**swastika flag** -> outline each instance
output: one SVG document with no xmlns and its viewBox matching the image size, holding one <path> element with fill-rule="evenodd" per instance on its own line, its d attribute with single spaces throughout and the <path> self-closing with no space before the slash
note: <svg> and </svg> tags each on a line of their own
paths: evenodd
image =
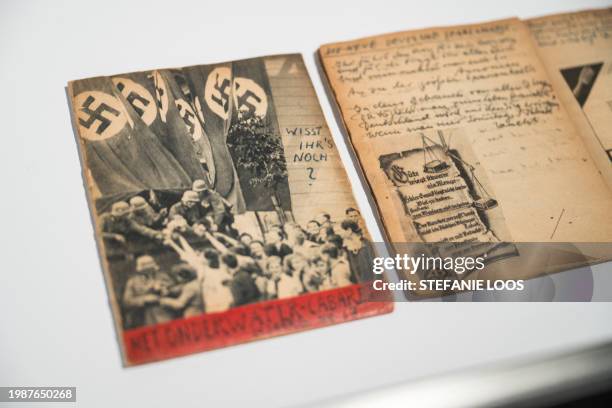
<svg viewBox="0 0 612 408">
<path fill-rule="evenodd" d="M 190 187 L 191 179 L 180 164 L 149 129 L 137 111 L 139 106 L 146 108 L 146 104 L 133 106 L 107 76 L 74 81 L 73 86 L 75 119 L 84 148 L 89 168 L 99 190 L 105 196 L 122 195 L 152 189 L 165 190 Z"/>
</svg>

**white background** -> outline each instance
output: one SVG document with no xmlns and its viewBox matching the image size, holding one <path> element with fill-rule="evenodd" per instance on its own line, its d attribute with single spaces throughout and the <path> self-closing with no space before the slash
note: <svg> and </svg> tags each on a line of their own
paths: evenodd
<svg viewBox="0 0 612 408">
<path fill-rule="evenodd" d="M 86 201 L 64 87 L 72 79 L 155 68 L 199 64 L 280 53 L 303 53 L 328 121 L 375 239 L 380 237 L 317 74 L 313 54 L 320 44 L 387 32 L 489 20 L 513 16 L 528 17 L 557 12 L 610 5 L 610 1 L 414 1 L 285 1 L 279 2 L 220 0 L 213 2 L 148 1 L 134 2 L 105 0 L 36 2 L 0 0 L 0 255 L 0 386 L 77 385 L 79 406 L 217 407 L 222 406 L 278 406 L 301 404 L 476 365 L 586 345 L 612 338 L 612 303 L 552 304 L 400 303 L 393 314 L 127 369 L 122 367 Z M 610 264 L 598 267 L 599 271 L 611 270 Z"/>
</svg>

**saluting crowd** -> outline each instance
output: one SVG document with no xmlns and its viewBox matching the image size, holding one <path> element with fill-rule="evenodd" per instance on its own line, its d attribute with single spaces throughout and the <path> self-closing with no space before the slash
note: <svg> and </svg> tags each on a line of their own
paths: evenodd
<svg viewBox="0 0 612 408">
<path fill-rule="evenodd" d="M 154 241 L 174 250 L 181 260 L 168 270 L 164 270 L 152 255 L 141 255 L 135 259 L 135 273 L 128 278 L 121 297 L 126 329 L 207 313 L 224 311 L 234 307 L 264 300 L 287 298 L 310 292 L 340 287 L 372 279 L 371 260 L 374 255 L 370 244 L 364 236 L 361 214 L 354 208 L 346 208 L 344 220 L 332 220 L 329 214 L 323 212 L 302 226 L 294 222 L 275 222 L 267 226 L 262 241 L 245 232 L 241 233 L 235 228 L 231 204 L 200 180 L 196 180 L 190 190 L 184 192 L 180 201 L 166 209 L 155 210 L 145 198 L 136 195 L 129 202 L 118 202 L 113 204 L 110 212 L 101 216 L 102 234 L 106 241 L 124 244 L 132 237 Z M 195 249 L 191 244 L 196 240 L 207 244 Z"/>
</svg>

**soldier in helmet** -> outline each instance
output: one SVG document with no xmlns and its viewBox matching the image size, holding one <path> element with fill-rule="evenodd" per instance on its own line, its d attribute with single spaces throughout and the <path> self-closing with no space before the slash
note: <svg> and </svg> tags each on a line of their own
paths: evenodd
<svg viewBox="0 0 612 408">
<path fill-rule="evenodd" d="M 146 237 L 152 239 L 162 239 L 161 233 L 143 225 L 137 223 L 130 219 L 130 208 L 129 204 L 123 201 L 119 201 L 112 205 L 110 213 L 102 213 L 100 222 L 103 238 L 107 239 L 114 243 L 125 244 L 126 238 L 130 235 L 134 235 Z"/>
<path fill-rule="evenodd" d="M 183 217 L 187 223 L 190 226 L 199 222 L 203 218 L 201 209 L 199 205 L 200 199 L 197 192 L 189 190 L 183 193 L 181 200 L 170 208 L 169 215 L 169 219 L 173 219 L 177 216 Z"/>
<path fill-rule="evenodd" d="M 198 179 L 193 182 L 192 187 L 192 191 L 194 191 L 197 193 L 201 200 L 203 199 L 203 195 L 202 192 L 209 188 L 207 184 L 204 180 Z"/>
<path fill-rule="evenodd" d="M 166 216 L 168 212 L 166 208 L 161 209 L 159 212 L 156 212 L 142 196 L 134 196 L 130 201 L 131 212 L 129 218 L 134 222 L 152 229 L 159 229 L 163 227 L 166 221 Z"/>
<path fill-rule="evenodd" d="M 203 180 L 196 180 L 193 184 L 193 190 L 198 194 L 203 212 L 204 217 L 210 217 L 216 226 L 218 231 L 232 236 L 237 237 L 237 232 L 233 227 L 234 218 L 232 212 L 232 206 L 227 200 L 214 190 L 208 188 L 206 184 Z"/>
<path fill-rule="evenodd" d="M 126 240 L 125 236 L 131 231 L 130 224 L 128 217 L 130 210 L 129 206 L 126 202 L 120 201 L 112 205 L 110 213 L 105 213 L 100 216 L 100 226 L 103 238 L 116 243 L 124 244 Z"/>
<path fill-rule="evenodd" d="M 172 311 L 160 306 L 160 298 L 165 295 L 173 282 L 167 274 L 160 271 L 159 267 L 153 258 L 148 255 L 144 255 L 137 258 L 136 263 L 136 273 L 128 279 L 124 291 L 122 301 L 126 328 L 131 328 L 165 322 L 173 319 L 175 315 Z"/>
</svg>

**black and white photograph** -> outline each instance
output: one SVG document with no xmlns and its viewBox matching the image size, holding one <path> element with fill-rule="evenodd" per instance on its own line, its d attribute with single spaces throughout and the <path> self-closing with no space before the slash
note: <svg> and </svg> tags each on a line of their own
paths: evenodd
<svg viewBox="0 0 612 408">
<path fill-rule="evenodd" d="M 70 87 L 74 117 L 99 244 L 118 330 L 130 330 L 213 313 L 220 313 L 246 305 L 275 300 L 284 300 L 307 294 L 367 283 L 374 278 L 370 266 L 375 251 L 343 170 L 336 162 L 335 149 L 314 95 L 300 55 L 289 55 L 175 69 L 149 71 L 71 81 Z M 309 126 L 301 126 L 300 115 L 311 121 Z"/>
</svg>

